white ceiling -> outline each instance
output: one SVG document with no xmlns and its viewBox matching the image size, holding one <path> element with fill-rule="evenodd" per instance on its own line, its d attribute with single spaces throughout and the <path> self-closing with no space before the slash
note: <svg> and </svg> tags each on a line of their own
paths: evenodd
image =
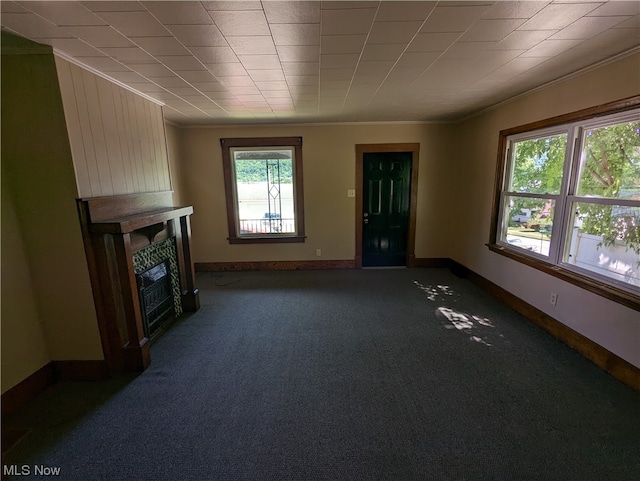
<svg viewBox="0 0 640 481">
<path fill-rule="evenodd" d="M 444 121 L 462 118 L 531 89 L 640 47 L 640 1 L 565 0 L 547 1 L 259 1 L 237 0 L 233 1 L 1 1 L 1 24 L 4 29 L 54 48 L 59 55 L 98 72 L 166 105 L 165 116 L 176 123 L 246 123 L 415 121 Z"/>
</svg>

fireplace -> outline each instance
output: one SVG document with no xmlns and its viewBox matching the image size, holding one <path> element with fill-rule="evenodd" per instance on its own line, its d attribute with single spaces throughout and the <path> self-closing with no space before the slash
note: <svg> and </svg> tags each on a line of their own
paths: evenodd
<svg viewBox="0 0 640 481">
<path fill-rule="evenodd" d="M 194 212 L 191 206 L 179 207 L 173 206 L 171 191 L 94 198 L 78 199 L 78 207 L 105 360 L 111 374 L 144 370 L 151 362 L 150 345 L 168 326 L 184 312 L 196 312 L 199 307 L 199 293 L 195 285 L 195 276 L 191 256 L 189 216 Z"/>
</svg>

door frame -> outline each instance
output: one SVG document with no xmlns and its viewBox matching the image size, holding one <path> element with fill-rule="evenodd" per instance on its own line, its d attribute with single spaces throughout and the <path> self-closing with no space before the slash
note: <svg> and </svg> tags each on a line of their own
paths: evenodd
<svg viewBox="0 0 640 481">
<path fill-rule="evenodd" d="M 408 234 L 407 251 L 407 267 L 415 267 L 415 244 L 416 222 L 417 194 L 418 185 L 419 143 L 388 143 L 386 144 L 356 144 L 356 201 L 355 215 L 356 224 L 355 268 L 362 268 L 362 252 L 363 230 L 362 222 L 363 216 L 363 187 L 364 175 L 363 171 L 364 157 L 364 153 L 378 153 L 411 152 L 411 178 Z"/>
</svg>

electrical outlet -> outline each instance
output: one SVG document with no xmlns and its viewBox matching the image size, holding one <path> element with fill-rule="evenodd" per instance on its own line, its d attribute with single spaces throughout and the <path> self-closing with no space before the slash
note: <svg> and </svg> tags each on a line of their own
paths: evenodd
<svg viewBox="0 0 640 481">
<path fill-rule="evenodd" d="M 321 255 L 321 249 L 316 249 L 316 256 L 320 257 Z"/>
<path fill-rule="evenodd" d="M 352 198 L 356 196 L 356 192 L 355 189 L 348 189 L 347 194 L 347 196 Z"/>
<path fill-rule="evenodd" d="M 558 294 L 557 293 L 551 292 L 550 297 L 550 304 L 554 305 L 554 307 L 557 303 Z"/>
</svg>

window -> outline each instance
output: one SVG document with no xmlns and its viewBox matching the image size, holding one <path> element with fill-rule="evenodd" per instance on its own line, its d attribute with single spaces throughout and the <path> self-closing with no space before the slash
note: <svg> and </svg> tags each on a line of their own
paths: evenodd
<svg viewBox="0 0 640 481">
<path fill-rule="evenodd" d="M 302 139 L 297 137 L 285 138 L 225 138 L 221 139 L 227 208 L 229 243 L 305 242 L 302 173 Z"/>
<path fill-rule="evenodd" d="M 640 120 L 639 97 L 611 105 L 501 132 L 499 171 L 490 249 L 557 276 L 634 308 L 640 310 Z"/>
</svg>

